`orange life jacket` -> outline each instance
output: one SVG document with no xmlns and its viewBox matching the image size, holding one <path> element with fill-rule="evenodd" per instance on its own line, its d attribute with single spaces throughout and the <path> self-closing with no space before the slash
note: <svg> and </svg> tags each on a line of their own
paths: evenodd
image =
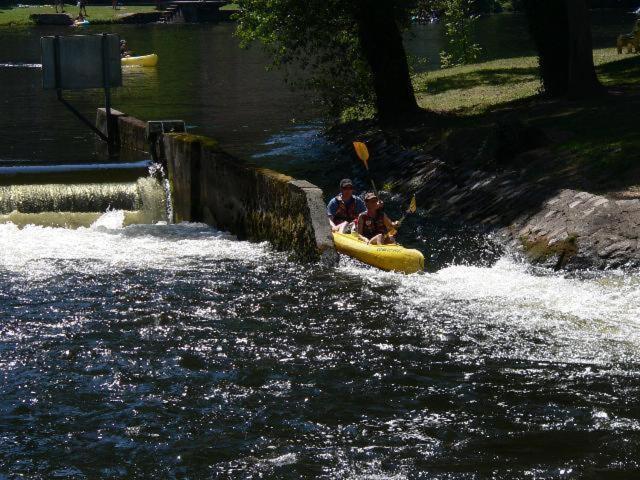
<svg viewBox="0 0 640 480">
<path fill-rule="evenodd" d="M 384 222 L 384 211 L 378 210 L 375 217 L 370 217 L 366 212 L 361 214 L 358 220 L 358 225 L 362 224 L 362 235 L 365 237 L 370 239 L 379 234 L 386 234 L 388 230 Z"/>
<path fill-rule="evenodd" d="M 333 220 L 336 225 L 346 221 L 349 223 L 354 221 L 357 217 L 356 210 L 356 200 L 353 196 L 351 202 L 348 206 L 342 198 L 342 195 L 335 196 L 338 203 L 338 207 L 334 216 L 334 220 Z"/>
</svg>

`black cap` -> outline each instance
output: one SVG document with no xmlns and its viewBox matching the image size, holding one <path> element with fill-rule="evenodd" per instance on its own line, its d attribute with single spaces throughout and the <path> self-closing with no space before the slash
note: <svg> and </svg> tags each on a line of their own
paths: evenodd
<svg viewBox="0 0 640 480">
<path fill-rule="evenodd" d="M 340 188 L 345 188 L 349 186 L 353 187 L 353 184 L 351 180 L 349 179 L 342 179 L 340 183 Z"/>
</svg>

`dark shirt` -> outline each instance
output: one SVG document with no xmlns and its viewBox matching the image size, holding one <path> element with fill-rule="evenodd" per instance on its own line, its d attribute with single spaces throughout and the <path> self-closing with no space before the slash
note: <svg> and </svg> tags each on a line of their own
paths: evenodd
<svg viewBox="0 0 640 480">
<path fill-rule="evenodd" d="M 366 206 L 364 202 L 361 198 L 354 195 L 349 201 L 344 202 L 348 208 L 355 200 L 356 203 L 355 208 L 355 212 L 356 216 L 366 211 Z M 336 215 L 339 205 L 338 197 L 334 197 L 329 203 L 327 207 L 327 216 L 333 217 Z"/>
</svg>

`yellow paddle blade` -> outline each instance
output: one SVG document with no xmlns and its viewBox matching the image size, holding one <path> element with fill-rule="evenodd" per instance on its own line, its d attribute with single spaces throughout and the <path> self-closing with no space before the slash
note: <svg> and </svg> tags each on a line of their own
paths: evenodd
<svg viewBox="0 0 640 480">
<path fill-rule="evenodd" d="M 367 148 L 365 143 L 357 141 L 353 141 L 353 145 L 357 155 L 361 160 L 364 164 L 367 169 L 368 169 L 368 165 L 369 153 L 368 148 Z"/>
<path fill-rule="evenodd" d="M 417 209 L 417 207 L 415 195 L 411 199 L 409 207 L 407 211 L 409 213 L 415 213 Z"/>
</svg>

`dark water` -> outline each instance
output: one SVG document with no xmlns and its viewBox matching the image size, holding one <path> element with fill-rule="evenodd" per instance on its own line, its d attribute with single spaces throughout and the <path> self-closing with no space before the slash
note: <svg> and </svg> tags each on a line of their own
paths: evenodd
<svg viewBox="0 0 640 480">
<path fill-rule="evenodd" d="M 542 274 L 506 257 L 488 266 L 452 265 L 433 273 L 408 276 L 380 272 L 346 261 L 337 269 L 291 263 L 265 246 L 239 242 L 199 225 L 121 227 L 115 211 L 94 228 L 71 230 L 0 225 L 0 353 L 0 473 L 10 478 L 135 478 L 633 478 L 640 446 L 639 276 L 614 272 L 576 277 Z"/>
<path fill-rule="evenodd" d="M 156 478 L 499 479 L 636 478 L 640 473 L 640 359 L 640 272 L 612 272 L 557 275 L 527 267 L 478 234 L 421 217 L 409 219 L 401 240 L 424 250 L 430 272 L 409 276 L 381 272 L 344 259 L 338 268 L 294 263 L 265 245 L 241 242 L 199 224 L 123 226 L 123 212 L 110 211 L 90 228 L 66 229 L 0 224 L 0 478 Z M 157 72 L 130 72 L 115 104 L 142 118 L 180 118 L 221 140 L 227 149 L 325 185 L 332 175 L 353 174 L 319 133 L 318 117 L 304 96 L 286 91 L 276 74 L 264 72 L 261 53 L 237 51 L 228 26 L 114 27 L 135 47 L 161 54 Z M 0 157 L 6 161 L 49 162 L 94 161 L 91 137 L 38 88 L 39 71 L 31 67 L 0 67 L 0 103 L 13 121 L 0 130 Z M 37 39 L 42 31 L 1 30 L 0 63 L 37 62 Z M 90 113 L 99 97 L 77 95 L 74 100 Z M 503 27 L 518 32 L 519 17 L 496 17 Z M 528 44 L 518 36 L 512 54 L 525 52 Z M 422 27 L 430 36 L 439 26 Z"/>
<path fill-rule="evenodd" d="M 317 116 L 303 94 L 290 92 L 278 74 L 265 71 L 265 58 L 258 49 L 242 51 L 232 35 L 233 25 L 204 26 L 196 25 L 172 26 L 121 26 L 95 27 L 72 33 L 97 33 L 106 31 L 120 34 L 137 54 L 158 53 L 160 60 L 157 68 L 125 68 L 122 88 L 116 90 L 113 100 L 114 107 L 143 119 L 183 119 L 196 132 L 203 132 L 215 137 L 234 153 L 247 154 L 253 151 L 258 140 L 263 141 L 300 121 L 308 121 Z M 3 127 L 0 132 L 0 159 L 63 163 L 96 160 L 93 136 L 82 124 L 59 104 L 53 92 L 41 90 L 41 80 L 39 40 L 42 35 L 69 34 L 69 29 L 39 29 L 0 29 L 0 75 L 0 104 L 3 110 Z M 66 94 L 72 103 L 91 119 L 95 118 L 95 109 L 103 100 L 101 92 L 92 90 Z"/>
</svg>

